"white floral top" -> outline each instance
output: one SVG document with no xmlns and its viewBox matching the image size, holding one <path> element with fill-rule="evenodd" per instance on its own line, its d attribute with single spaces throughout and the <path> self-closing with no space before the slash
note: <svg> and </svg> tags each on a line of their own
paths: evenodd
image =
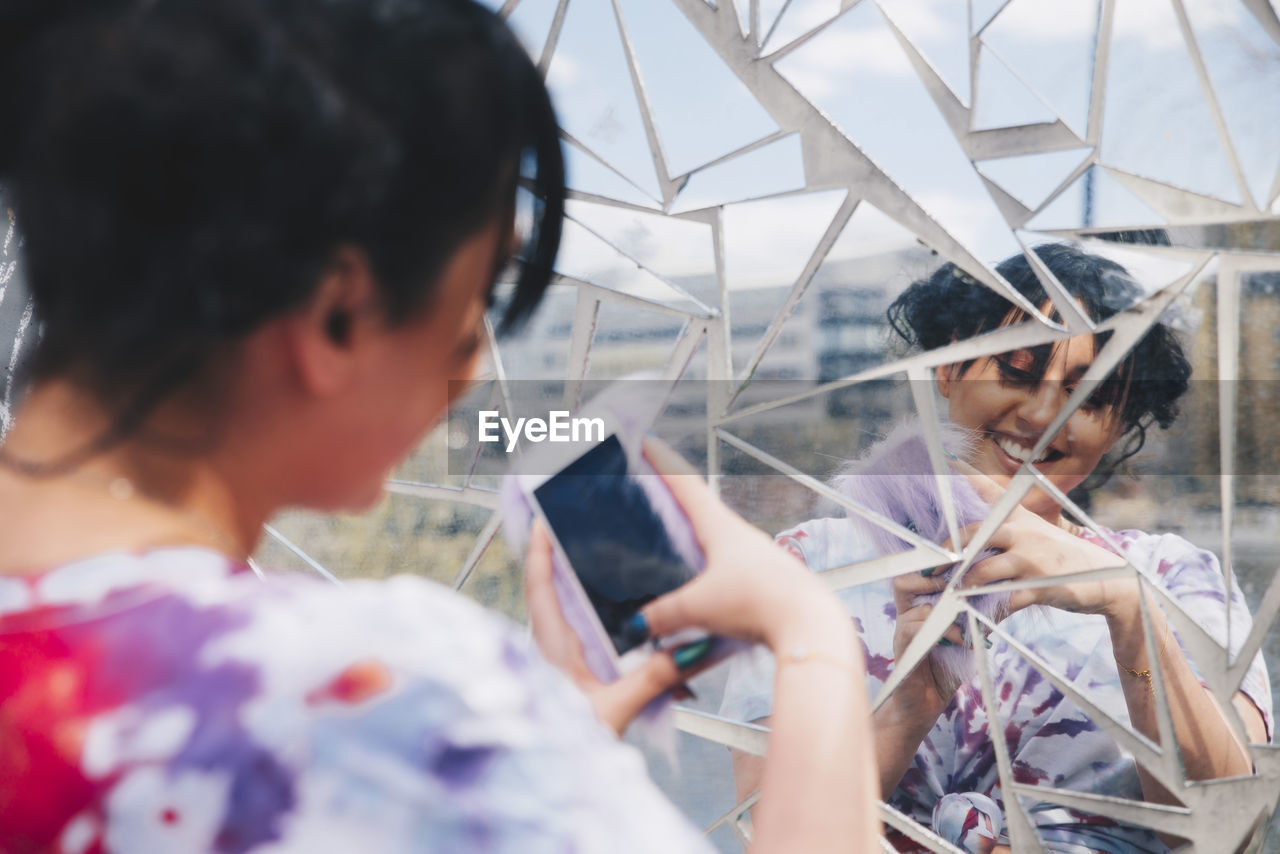
<svg viewBox="0 0 1280 854">
<path fill-rule="evenodd" d="M 200 549 L 166 549 L 137 554 L 106 554 L 25 578 L 0 578 L 0 849 L 103 854 L 111 852 L 549 852 L 705 852 L 708 845 L 651 783 L 640 755 L 597 722 L 587 700 L 536 652 L 523 631 L 438 585 L 410 577 L 335 586 L 310 579 L 260 579 L 218 555 Z"/>
</svg>

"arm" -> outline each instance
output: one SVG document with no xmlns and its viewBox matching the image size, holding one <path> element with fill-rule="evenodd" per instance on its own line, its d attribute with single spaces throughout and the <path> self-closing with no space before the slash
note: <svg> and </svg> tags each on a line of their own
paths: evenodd
<svg viewBox="0 0 1280 854">
<path fill-rule="evenodd" d="M 663 636 L 690 627 L 765 644 L 778 659 L 770 757 L 763 762 L 762 785 L 766 801 L 756 813 L 757 832 L 753 852 L 875 851 L 880 831 L 875 795 L 876 776 L 862 662 L 853 629 L 838 601 L 802 564 L 719 502 L 704 482 L 668 449 L 646 445 L 646 452 L 691 520 L 706 558 L 706 568 L 695 580 L 647 605 L 642 612 L 650 635 Z M 591 698 L 599 716 L 619 730 L 652 698 L 695 672 L 696 663 L 682 672 L 667 654 L 652 655 L 645 665 L 606 687 L 593 680 L 582 664 L 581 648 L 562 621 L 550 584 L 550 558 L 544 536 L 538 535 L 530 552 L 528 571 L 530 612 L 535 634 L 548 657 L 562 665 Z"/>
<path fill-rule="evenodd" d="M 839 606 L 831 599 L 826 615 L 812 603 L 797 602 L 797 608 L 768 643 L 780 655 L 775 682 L 775 700 L 769 754 L 764 764 L 761 783 L 761 802 L 753 817 L 756 830 L 752 851 L 871 851 L 875 846 L 880 826 L 874 798 L 876 778 L 865 686 L 852 628 Z M 805 649 L 805 659 L 788 659 L 791 650 Z"/>
<path fill-rule="evenodd" d="M 773 852 L 875 851 L 881 829 L 875 800 L 876 774 L 862 662 L 853 628 L 838 601 L 804 565 L 719 503 L 702 480 L 666 449 L 646 448 L 692 522 L 707 558 L 707 570 L 694 581 L 644 608 L 651 632 L 662 636 L 694 624 L 714 632 L 765 643 L 777 660 L 769 755 L 764 762 L 761 781 L 762 800 L 755 812 L 754 854 Z"/>
<path fill-rule="evenodd" d="M 926 657 L 873 714 L 872 725 L 879 777 L 879 798 L 888 800 L 913 762 L 920 745 L 938 720 L 950 699 L 950 694 L 935 675 L 931 658 Z M 917 595 L 937 592 L 945 586 L 945 580 L 914 571 L 894 578 L 893 590 L 897 619 L 873 628 L 886 632 L 892 630 L 892 656 L 899 659 L 931 613 L 932 605 L 914 605 Z M 732 755 L 738 800 L 742 800 L 760 788 L 763 762 L 760 758 L 734 751 Z M 958 626 L 951 626 L 943 636 L 954 645 L 966 643 Z M 754 721 L 769 726 L 769 717 Z M 803 553 L 793 548 L 792 553 L 804 559 Z"/>
<path fill-rule="evenodd" d="M 1172 630 L 1162 612 L 1148 599 L 1153 631 L 1159 645 L 1155 651 L 1147 649 L 1135 584 L 1131 582 L 1124 585 L 1126 592 L 1113 594 L 1106 615 L 1116 660 L 1121 669 L 1121 683 L 1132 722 L 1137 730 L 1154 739 L 1158 738 L 1155 698 L 1146 678 L 1132 675 L 1127 669 L 1141 671 L 1149 669 L 1157 655 L 1161 663 L 1175 731 L 1188 780 L 1207 780 L 1252 773 L 1252 762 L 1246 747 L 1239 741 L 1214 697 L 1199 681 L 1178 644 L 1168 640 Z M 1261 715 L 1247 698 L 1237 693 L 1236 705 L 1251 736 L 1265 735 Z M 1174 804 L 1172 796 L 1139 765 L 1143 791 L 1148 800 Z"/>
<path fill-rule="evenodd" d="M 1132 578 L 1115 578 L 1014 591 L 1009 604 L 1013 611 L 1036 603 L 1075 612 L 1101 614 L 1106 618 L 1125 699 L 1134 727 L 1152 739 L 1158 738 L 1154 699 L 1147 678 L 1131 675 L 1119 666 L 1140 672 L 1151 667 L 1152 661 L 1158 654 L 1163 668 L 1175 730 L 1189 780 L 1205 780 L 1250 773 L 1252 765 L 1246 747 L 1238 740 L 1212 695 L 1200 684 L 1178 644 L 1167 639 L 1172 631 L 1161 610 L 1148 598 L 1157 648 L 1148 651 L 1142 625 L 1139 580 Z M 986 544 L 1004 552 L 973 567 L 965 579 L 965 586 L 977 586 L 1002 580 L 1052 576 L 1117 566 L 1122 558 L 1018 507 Z M 1174 803 L 1172 796 L 1140 767 L 1139 771 L 1145 798 L 1158 803 Z M 1261 728 L 1261 718 L 1250 703 L 1242 719 L 1252 731 Z"/>
</svg>

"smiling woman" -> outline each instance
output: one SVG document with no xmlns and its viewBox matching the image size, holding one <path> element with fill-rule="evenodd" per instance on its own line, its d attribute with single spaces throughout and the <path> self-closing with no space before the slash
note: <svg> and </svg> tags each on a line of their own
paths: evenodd
<svg viewBox="0 0 1280 854">
<path fill-rule="evenodd" d="M 1139 600 L 1155 605 L 1148 583 L 1170 597 L 1221 644 L 1227 646 L 1226 602 L 1234 625 L 1249 626 L 1251 617 L 1233 578 L 1229 594 L 1217 559 L 1178 537 L 1131 530 L 1093 532 L 1070 522 L 1050 494 L 1033 489 L 986 543 L 996 554 L 971 566 L 964 579 L 965 587 L 1021 579 L 1042 583 L 1012 592 L 1002 630 L 1067 678 L 1096 704 L 1153 739 L 1158 738 L 1150 669 L 1160 660 L 1188 780 L 1205 780 L 1250 773 L 1249 758 L 1225 716 L 1237 713 L 1250 740 L 1265 741 L 1271 730 L 1271 694 L 1263 660 L 1256 658 L 1231 711 L 1219 709 L 1161 609 L 1150 607 L 1157 650 L 1146 649 Z M 990 638 L 987 654 L 995 687 L 992 719 L 976 675 L 958 685 L 927 656 L 880 705 L 875 716 L 882 794 L 892 805 L 969 851 L 998 851 L 1007 809 L 991 738 L 1005 739 L 1016 782 L 1163 803 L 1176 802 L 1169 792 L 1009 643 Z M 1013 474 L 1030 464 L 1066 494 L 1097 473 L 1101 478 L 1140 448 L 1150 425 L 1170 426 L 1191 371 L 1174 332 L 1157 322 L 1054 436 L 1045 434 L 1110 336 L 1100 332 L 939 368 L 937 382 L 952 421 L 971 437 L 964 459 L 953 462 L 989 505 L 998 500 Z M 947 264 L 931 277 L 914 284 L 888 309 L 892 326 L 908 343 L 928 350 L 1021 321 L 1025 315 L 954 267 Z M 929 568 L 847 590 L 843 599 L 866 648 L 869 693 L 876 696 L 929 616 L 948 578 Z M 1168 850 L 1155 831 L 1057 805 L 1024 800 L 1041 837 L 1054 851 L 1152 852 Z M 1137 285 L 1121 266 L 1066 245 L 1045 245 L 1033 250 L 1093 321 L 1102 321 L 1131 301 Z M 817 571 L 873 558 L 852 519 L 814 519 L 779 535 L 779 541 Z M 724 714 L 756 720 L 770 710 L 760 677 L 768 668 L 740 666 L 730 680 Z M 1053 308 L 1026 258 L 1019 254 L 997 269 L 1030 302 L 1051 315 Z M 1143 576 L 1051 583 L 1057 577 L 1127 563 Z M 741 794 L 755 789 L 754 760 L 739 756 L 735 764 Z M 945 632 L 939 644 L 973 647 L 974 641 L 959 621 Z M 978 522 L 960 530 L 965 543 L 978 532 Z M 894 840 L 905 850 L 916 850 L 908 838 Z M 1233 654 L 1246 633 L 1233 633 Z"/>
<path fill-rule="evenodd" d="M 949 401 L 949 417 L 955 423 L 979 431 L 982 442 L 971 462 L 988 475 L 1003 479 L 1016 472 L 1111 335 L 1109 331 L 969 361 L 939 369 L 938 389 Z M 1035 464 L 1063 493 L 1069 493 L 1096 472 L 1100 481 L 1143 447 L 1149 427 L 1169 428 L 1178 414 L 1178 401 L 1187 391 L 1191 368 L 1178 338 L 1169 327 L 1158 322 L 1075 412 Z M 927 351 L 1027 319 L 1025 314 L 954 267 L 946 264 L 928 279 L 911 286 L 887 311 L 892 328 L 907 343 Z M 1037 246 L 1036 254 L 1094 322 L 1102 322 L 1133 302 L 1140 288 L 1121 265 L 1063 243 Z M 1028 301 L 1059 321 L 1043 287 L 1023 255 L 1012 256 L 996 268 Z M 1056 503 L 1036 489 L 1023 503 L 1048 517 L 1061 512 Z"/>
</svg>

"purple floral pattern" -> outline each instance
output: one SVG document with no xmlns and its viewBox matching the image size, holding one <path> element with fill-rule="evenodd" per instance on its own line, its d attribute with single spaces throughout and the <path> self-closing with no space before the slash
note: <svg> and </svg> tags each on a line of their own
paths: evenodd
<svg viewBox="0 0 1280 854">
<path fill-rule="evenodd" d="M 539 655 L 523 632 L 461 597 L 420 579 L 404 577 L 337 587 L 310 579 L 273 578 L 265 583 L 216 554 L 195 548 L 93 557 L 28 578 L 0 578 L 0 821 L 5 848 L 87 854 L 150 851 L 285 852 L 344 851 L 610 852 L 707 851 L 707 844 L 650 782 L 641 756 L 597 722 L 587 700 Z"/>
<path fill-rule="evenodd" d="M 924 825 L 934 825 L 934 809 L 946 795 L 983 796 L 1005 811 L 990 732 L 1002 732 L 1010 751 L 1014 779 L 1018 782 L 1142 800 L 1135 761 L 1007 644 L 997 640 L 989 651 L 999 722 L 995 728 L 988 719 L 977 678 L 962 685 L 923 743 L 889 803 Z M 1027 646 L 1113 718 L 1128 724 L 1128 713 L 1104 617 L 1037 608 L 1020 611 L 1001 623 L 1001 629 Z M 1129 560 L 1160 585 L 1204 630 L 1225 646 L 1227 639 L 1226 588 L 1218 559 L 1178 537 L 1129 530 L 1110 535 Z M 1169 850 L 1152 831 L 1025 798 L 1022 802 L 1048 850 L 1056 852 L 1163 852 Z M 875 697 L 892 671 L 895 610 L 890 579 L 840 591 L 841 598 L 864 644 L 869 695 Z M 779 535 L 778 541 L 817 571 L 873 558 L 852 524 L 841 517 L 812 520 Z M 721 710 L 726 717 L 752 721 L 768 715 L 771 707 L 772 661 L 763 650 L 734 660 Z M 1261 710 L 1269 735 L 1272 731 L 1272 699 L 1265 664 L 1259 655 L 1251 666 L 1240 690 Z M 1233 580 L 1230 606 L 1233 655 L 1243 642 L 1252 618 Z M 948 821 L 938 831 L 964 830 L 964 822 Z"/>
</svg>

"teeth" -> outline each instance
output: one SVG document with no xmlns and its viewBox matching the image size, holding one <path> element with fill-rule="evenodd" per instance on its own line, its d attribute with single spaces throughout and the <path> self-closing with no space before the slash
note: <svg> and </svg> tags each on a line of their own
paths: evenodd
<svg viewBox="0 0 1280 854">
<path fill-rule="evenodd" d="M 1010 440 L 1003 437 L 996 437 L 994 441 L 1005 453 L 1021 462 L 1027 462 L 1030 458 L 1030 448 L 1026 448 Z M 1043 462 L 1047 458 L 1047 454 L 1033 461 L 1037 463 Z"/>
</svg>

